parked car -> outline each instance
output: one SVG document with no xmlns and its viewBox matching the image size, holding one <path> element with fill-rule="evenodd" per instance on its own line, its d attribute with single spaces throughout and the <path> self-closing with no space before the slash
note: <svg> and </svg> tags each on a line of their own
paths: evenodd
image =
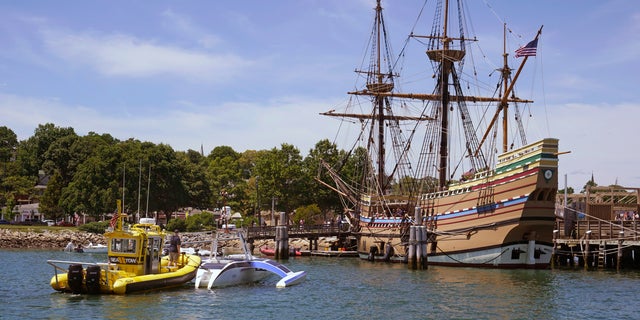
<svg viewBox="0 0 640 320">
<path fill-rule="evenodd" d="M 41 222 L 45 223 L 49 226 L 53 226 L 55 225 L 55 221 L 53 220 L 44 220 Z"/>
<path fill-rule="evenodd" d="M 0 224 L 12 224 L 10 222 L 4 219 L 1 219 L 0 222 Z"/>
</svg>

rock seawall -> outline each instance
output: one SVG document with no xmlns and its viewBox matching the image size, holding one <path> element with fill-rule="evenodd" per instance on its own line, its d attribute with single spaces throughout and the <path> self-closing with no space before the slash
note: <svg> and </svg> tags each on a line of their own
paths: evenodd
<svg viewBox="0 0 640 320">
<path fill-rule="evenodd" d="M 44 230 L 40 232 L 8 229 L 0 229 L 0 248 L 26 248 L 35 249 L 39 248 L 44 249 L 64 249 L 71 240 L 75 244 L 81 244 L 85 246 L 90 243 L 97 244 L 106 244 L 105 236 L 81 231 L 61 230 L 50 231 Z"/>
<path fill-rule="evenodd" d="M 77 245 L 81 245 L 86 246 L 90 243 L 95 244 L 106 244 L 106 238 L 102 235 L 82 231 L 62 230 L 54 230 L 56 231 L 44 230 L 40 231 L 18 230 L 0 228 L 0 248 L 7 248 L 18 249 L 22 248 L 31 249 L 64 249 L 70 241 Z M 211 238 L 211 234 L 195 233 L 182 233 L 181 238 L 184 244 L 183 247 L 192 247 L 200 249 L 211 249 L 211 242 L 207 243 Z M 303 250 L 309 250 L 309 243 L 307 239 L 292 238 L 290 241 L 290 247 L 294 247 Z M 274 240 L 258 240 L 253 244 L 256 249 L 263 246 L 274 247 Z M 241 251 L 240 246 L 238 241 L 231 241 L 231 243 L 221 244 L 221 247 L 230 247 Z M 320 246 L 329 245 L 324 243 L 324 239 L 320 239 Z M 190 245 L 189 242 L 195 243 Z"/>
</svg>

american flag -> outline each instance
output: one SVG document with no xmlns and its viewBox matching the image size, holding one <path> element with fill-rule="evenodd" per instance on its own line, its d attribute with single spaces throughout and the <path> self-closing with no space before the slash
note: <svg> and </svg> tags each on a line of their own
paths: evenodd
<svg viewBox="0 0 640 320">
<path fill-rule="evenodd" d="M 119 214 L 117 212 L 115 213 L 114 213 L 110 221 L 110 227 L 114 230 L 117 224 Z"/>
<path fill-rule="evenodd" d="M 523 47 L 520 48 L 515 51 L 515 57 L 517 58 L 525 56 L 534 56 L 536 55 L 538 38 L 536 38 Z"/>
</svg>

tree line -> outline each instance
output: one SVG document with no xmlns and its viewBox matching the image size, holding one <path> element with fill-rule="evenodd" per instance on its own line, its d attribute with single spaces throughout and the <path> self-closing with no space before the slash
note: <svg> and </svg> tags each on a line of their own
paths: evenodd
<svg viewBox="0 0 640 320">
<path fill-rule="evenodd" d="M 316 177 L 329 183 L 329 177 L 317 177 L 320 159 L 334 163 L 350 156 L 327 140 L 320 140 L 305 158 L 295 146 L 284 143 L 279 147 L 268 150 L 247 150 L 239 153 L 229 146 L 217 146 L 206 155 L 195 150 L 177 151 L 168 145 L 129 139 L 122 142 L 108 134 L 91 132 L 81 137 L 70 127 L 59 127 L 51 123 L 39 125 L 29 139 L 18 141 L 15 133 L 8 127 L 0 126 L 0 205 L 5 206 L 5 218 L 21 198 L 39 202 L 39 210 L 48 219 L 56 220 L 76 214 L 85 214 L 98 220 L 115 211 L 116 200 L 124 198 L 124 212 L 131 213 L 161 212 L 170 213 L 184 207 L 191 207 L 206 210 L 227 205 L 249 217 L 262 210 L 271 210 L 273 204 L 276 211 L 292 212 L 297 209 L 310 221 L 321 219 L 329 213 L 341 210 L 340 201 L 336 193 L 318 183 Z M 34 186 L 41 177 L 49 179 L 41 195 Z M 346 162 L 343 172 L 349 172 L 350 161 Z"/>
<path fill-rule="evenodd" d="M 326 139 L 319 140 L 304 158 L 295 146 L 284 143 L 269 150 L 247 150 L 239 153 L 229 146 L 217 146 L 207 154 L 193 150 L 175 151 L 171 146 L 132 139 L 121 141 L 108 134 L 91 133 L 79 137 L 71 127 L 59 127 L 51 123 L 39 125 L 29 139 L 18 141 L 15 133 L 7 126 L 0 126 L 0 203 L 5 218 L 12 218 L 11 210 L 21 199 L 39 203 L 39 210 L 46 218 L 54 221 L 77 214 L 85 214 L 98 220 L 115 211 L 116 199 L 124 199 L 124 212 L 136 213 L 139 207 L 141 214 L 157 212 L 171 213 L 181 208 L 190 207 L 204 210 L 229 206 L 250 218 L 257 212 L 274 209 L 294 214 L 292 219 L 320 222 L 343 210 L 338 194 L 323 184 L 333 185 L 331 178 L 318 170 L 321 160 L 334 168 L 340 168 L 341 176 L 348 181 L 363 181 L 363 170 L 368 163 L 365 149 L 360 148 L 348 153 Z M 43 176 L 48 180 L 43 193 L 34 187 Z M 589 186 L 597 186 L 592 178 L 585 186 L 581 193 Z M 569 187 L 568 194 L 575 192 Z"/>
</svg>

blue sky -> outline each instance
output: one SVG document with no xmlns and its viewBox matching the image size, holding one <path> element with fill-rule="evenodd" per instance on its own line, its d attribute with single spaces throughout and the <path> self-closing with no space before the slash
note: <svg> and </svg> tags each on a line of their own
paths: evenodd
<svg viewBox="0 0 640 320">
<path fill-rule="evenodd" d="M 375 0 L 174 1 L 1 1 L 0 9 L 0 124 L 12 128 L 21 140 L 30 137 L 39 123 L 73 127 L 80 136 L 89 132 L 108 133 L 121 140 L 132 138 L 171 145 L 175 150 L 199 149 L 202 144 L 206 153 L 218 145 L 228 145 L 240 152 L 249 149 L 270 149 L 289 142 L 305 154 L 318 140 L 335 138 L 336 121 L 317 115 L 344 102 L 355 81 L 354 69 L 360 65 L 372 22 Z M 472 34 L 482 41 L 487 59 L 500 63 L 499 52 L 484 48 L 501 48 L 503 21 L 509 26 L 508 46 L 511 52 L 532 39 L 540 25 L 544 25 L 537 57 L 529 60 L 523 75 L 539 79 L 520 88 L 522 95 L 535 92 L 536 109 L 537 137 L 559 137 L 562 150 L 572 153 L 561 156 L 560 175 L 567 175 L 569 185 L 579 190 L 593 173 L 598 184 L 640 187 L 640 170 L 637 165 L 640 148 L 638 123 L 640 118 L 640 4 L 635 1 L 552 1 L 470 0 Z M 393 48 L 399 50 L 413 24 L 422 0 L 382 1 Z"/>
</svg>

